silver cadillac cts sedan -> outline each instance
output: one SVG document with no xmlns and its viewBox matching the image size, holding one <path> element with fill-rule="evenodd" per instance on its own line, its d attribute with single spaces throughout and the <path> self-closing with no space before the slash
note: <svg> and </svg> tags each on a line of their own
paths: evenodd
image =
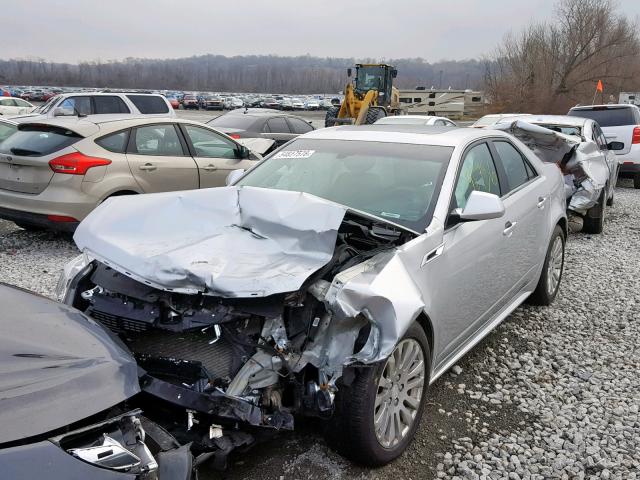
<svg viewBox="0 0 640 480">
<path fill-rule="evenodd" d="M 183 437 L 198 454 L 216 448 L 210 437 L 211 428 L 235 445 L 242 426 L 293 429 L 295 416 L 312 415 L 328 420 L 327 439 L 341 454 L 366 465 L 383 465 L 399 456 L 413 438 L 428 396 L 428 387 L 524 301 L 547 306 L 556 297 L 562 276 L 567 225 L 563 178 L 557 166 L 541 162 L 524 144 L 506 133 L 491 130 L 383 125 L 362 127 L 345 126 L 315 131 L 297 138 L 246 172 L 231 174 L 228 187 L 114 198 L 102 204 L 83 221 L 73 237 L 83 254 L 66 268 L 58 286 L 58 297 L 118 333 L 139 360 L 142 389 L 182 410 L 176 418 L 190 418 Z M 181 440 L 174 421 L 172 431 Z"/>
</svg>

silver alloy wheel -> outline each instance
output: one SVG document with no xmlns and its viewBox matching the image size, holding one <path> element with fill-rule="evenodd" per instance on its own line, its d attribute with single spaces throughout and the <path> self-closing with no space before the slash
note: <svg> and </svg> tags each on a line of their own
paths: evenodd
<svg viewBox="0 0 640 480">
<path fill-rule="evenodd" d="M 388 358 L 378 382 L 374 408 L 374 426 L 377 440 L 383 448 L 393 448 L 407 435 L 416 418 L 422 398 L 425 380 L 425 366 L 423 350 L 419 342 L 411 338 L 407 338 L 398 343 L 392 353 Z"/>
<path fill-rule="evenodd" d="M 560 282 L 563 264 L 563 245 L 562 238 L 557 235 L 550 250 L 547 268 L 547 293 L 551 296 L 553 296 Z"/>
</svg>

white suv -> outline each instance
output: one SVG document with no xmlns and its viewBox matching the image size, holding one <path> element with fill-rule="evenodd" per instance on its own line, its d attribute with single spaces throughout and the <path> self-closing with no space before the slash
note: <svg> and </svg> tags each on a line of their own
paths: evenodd
<svg viewBox="0 0 640 480">
<path fill-rule="evenodd" d="M 635 189 L 640 189 L 640 109 L 636 105 L 624 104 L 608 104 L 606 105 L 578 106 L 571 109 L 568 115 L 592 119 L 598 122 L 608 142 L 616 141 L 624 143 L 624 149 L 615 152 L 620 166 L 620 177 L 633 177 Z"/>
<path fill-rule="evenodd" d="M 175 117 L 176 115 L 168 100 L 163 96 L 158 94 L 77 92 L 58 95 L 52 98 L 28 115 L 20 117 L 12 117 L 19 122 L 25 117 L 30 121 L 60 117 L 68 117 L 72 116 L 85 117 L 93 121 L 102 121 L 130 116 L 142 116 Z"/>
</svg>

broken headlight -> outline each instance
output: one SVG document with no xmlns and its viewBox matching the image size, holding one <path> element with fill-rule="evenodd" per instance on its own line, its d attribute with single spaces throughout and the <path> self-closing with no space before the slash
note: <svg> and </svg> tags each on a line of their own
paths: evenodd
<svg viewBox="0 0 640 480">
<path fill-rule="evenodd" d="M 56 301 L 64 303 L 67 294 L 72 281 L 78 274 L 90 264 L 93 259 L 89 257 L 86 253 L 82 253 L 67 263 L 62 271 L 57 284 L 55 292 Z"/>
<path fill-rule="evenodd" d="M 145 442 L 146 435 L 139 416 L 140 411 L 136 410 L 108 420 L 104 422 L 67 433 L 50 440 L 71 455 L 83 461 L 96 466 L 120 472 L 138 475 L 145 480 L 155 480 L 158 464 Z"/>
</svg>

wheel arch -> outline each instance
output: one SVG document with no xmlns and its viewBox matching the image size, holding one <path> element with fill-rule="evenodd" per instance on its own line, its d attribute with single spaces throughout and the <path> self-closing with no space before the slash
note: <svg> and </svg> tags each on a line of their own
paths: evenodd
<svg viewBox="0 0 640 480">
<path fill-rule="evenodd" d="M 434 352 L 434 334 L 433 325 L 428 315 L 423 311 L 418 314 L 415 320 L 421 327 L 424 331 L 427 337 L 429 345 L 431 359 L 431 363 L 433 366 Z"/>
</svg>

